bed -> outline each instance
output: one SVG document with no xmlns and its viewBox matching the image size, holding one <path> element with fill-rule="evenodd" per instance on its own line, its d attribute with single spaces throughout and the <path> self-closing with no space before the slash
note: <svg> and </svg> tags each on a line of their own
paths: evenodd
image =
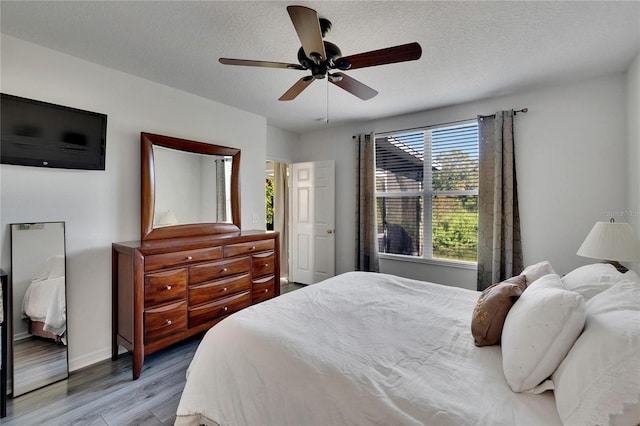
<svg viewBox="0 0 640 426">
<path fill-rule="evenodd" d="M 23 299 L 22 311 L 23 315 L 29 322 L 29 333 L 35 336 L 52 339 L 66 344 L 65 334 L 66 330 L 66 306 L 64 256 L 54 256 L 47 260 L 46 264 L 42 271 L 32 279 L 28 286 Z"/>
<path fill-rule="evenodd" d="M 640 397 L 640 382 L 624 379 L 625 394 L 611 404 L 612 390 L 605 386 L 609 403 L 606 413 L 579 412 L 572 394 L 557 405 L 558 384 L 564 385 L 563 392 L 575 394 L 575 386 L 589 388 L 574 378 L 573 366 L 564 366 L 563 377 L 551 377 L 557 373 L 537 372 L 544 375 L 535 389 L 515 392 L 506 377 L 503 348 L 506 343 L 477 347 L 471 332 L 472 319 L 477 311 L 481 293 L 378 273 L 349 272 L 248 308 L 229 316 L 207 332 L 198 348 L 187 373 L 187 381 L 178 407 L 176 425 L 562 425 L 586 419 L 602 423 L 619 417 L 624 424 L 640 424 L 640 413 L 636 410 Z M 624 283 L 636 304 L 629 304 L 630 332 L 624 331 L 624 351 L 640 349 L 640 282 L 633 275 Z M 550 292 L 548 284 L 534 291 L 533 280 L 543 277 L 557 286 L 561 279 L 538 265 L 527 281 L 528 287 L 519 298 L 509 297 L 515 308 L 520 302 L 524 308 L 539 292 Z M 569 348 L 581 338 L 588 318 L 584 297 L 561 282 L 563 290 L 577 295 L 567 323 L 582 315 L 582 322 Z M 507 312 L 505 324 L 520 325 L 516 313 Z M 627 373 L 640 375 L 640 366 L 630 362 L 624 366 L 633 370 Z M 545 347 L 544 353 L 557 352 L 554 348 Z M 609 288 L 620 278 L 612 276 Z M 519 333 L 509 342 L 516 345 Z M 565 353 L 557 364 L 570 356 Z M 589 402 L 597 406 L 596 398 Z"/>
</svg>

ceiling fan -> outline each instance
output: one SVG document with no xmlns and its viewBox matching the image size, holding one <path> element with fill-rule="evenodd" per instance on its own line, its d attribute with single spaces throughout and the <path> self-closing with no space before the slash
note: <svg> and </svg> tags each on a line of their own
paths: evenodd
<svg viewBox="0 0 640 426">
<path fill-rule="evenodd" d="M 422 51 L 420 45 L 416 42 L 343 57 L 339 48 L 335 44 L 322 40 L 331 27 L 331 22 L 323 18 L 319 18 L 316 11 L 307 7 L 291 5 L 286 8 L 302 45 L 298 52 L 298 64 L 263 61 L 223 58 L 219 59 L 220 63 L 227 65 L 234 65 L 301 70 L 310 70 L 312 74 L 301 78 L 278 99 L 282 101 L 293 100 L 316 79 L 328 78 L 328 81 L 363 100 L 367 100 L 376 96 L 378 92 L 341 71 L 420 59 Z"/>
</svg>

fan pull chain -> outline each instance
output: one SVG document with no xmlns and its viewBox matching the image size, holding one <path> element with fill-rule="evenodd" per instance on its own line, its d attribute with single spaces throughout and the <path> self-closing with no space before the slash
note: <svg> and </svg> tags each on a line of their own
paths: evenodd
<svg viewBox="0 0 640 426">
<path fill-rule="evenodd" d="M 326 124 L 330 123 L 329 122 L 329 76 L 327 76 L 326 83 Z"/>
</svg>

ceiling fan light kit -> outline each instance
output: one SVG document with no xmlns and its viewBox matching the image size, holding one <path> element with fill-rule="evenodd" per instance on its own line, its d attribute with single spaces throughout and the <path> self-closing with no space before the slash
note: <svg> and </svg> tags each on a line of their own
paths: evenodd
<svg viewBox="0 0 640 426">
<path fill-rule="evenodd" d="M 416 60 L 420 58 L 422 51 L 420 45 L 415 42 L 343 57 L 341 51 L 338 46 L 322 39 L 331 28 L 331 22 L 323 18 L 319 18 L 316 11 L 307 7 L 291 5 L 286 8 L 302 45 L 298 51 L 298 64 L 264 61 L 224 58 L 219 58 L 220 64 L 231 65 L 290 69 L 310 71 L 312 74 L 301 78 L 278 99 L 284 101 L 293 100 L 316 79 L 324 79 L 363 100 L 371 99 L 379 93 L 375 90 L 340 71 L 344 71 L 361 68 Z M 332 73 L 331 70 L 340 70 Z"/>
</svg>

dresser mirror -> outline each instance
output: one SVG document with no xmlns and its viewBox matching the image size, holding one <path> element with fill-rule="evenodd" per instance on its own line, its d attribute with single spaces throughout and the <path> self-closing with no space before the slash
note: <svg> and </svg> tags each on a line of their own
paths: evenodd
<svg viewBox="0 0 640 426">
<path fill-rule="evenodd" d="M 146 240 L 214 234 L 240 231 L 239 180 L 240 149 L 226 147 L 142 132 L 141 137 L 141 178 L 142 182 L 141 195 L 141 218 L 142 240 Z"/>
<path fill-rule="evenodd" d="M 11 362 L 13 374 L 9 392 L 15 397 L 68 377 L 67 325 L 66 316 L 66 285 L 65 222 L 45 222 L 43 223 L 23 223 L 11 225 L 11 317 L 12 340 Z"/>
</svg>

